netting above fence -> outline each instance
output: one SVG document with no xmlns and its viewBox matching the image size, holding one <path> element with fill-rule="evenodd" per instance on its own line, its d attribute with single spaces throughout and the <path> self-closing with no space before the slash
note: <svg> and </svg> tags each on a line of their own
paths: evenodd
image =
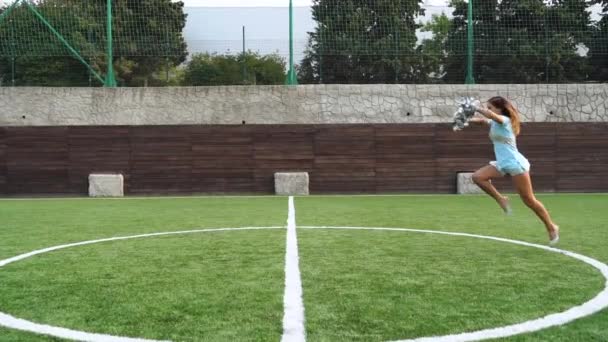
<svg viewBox="0 0 608 342">
<path fill-rule="evenodd" d="M 146 79 L 154 73 L 178 74 L 182 71 L 195 73 L 197 81 L 183 85 L 213 85 L 228 79 L 241 84 L 253 84 L 266 77 L 246 75 L 253 67 L 244 63 L 249 52 L 276 56 L 273 69 L 289 61 L 292 42 L 299 83 L 463 83 L 470 80 L 479 83 L 552 83 L 608 81 L 608 0 L 446 0 L 441 7 L 417 0 L 311 0 L 311 7 L 294 8 L 294 34 L 290 37 L 288 0 L 281 1 L 282 7 L 249 7 L 245 8 L 187 7 L 180 1 L 168 0 L 6 0 L 0 7 L 0 84 L 3 74 L 18 80 L 34 59 L 39 66 L 42 60 L 70 59 L 79 54 L 92 66 L 88 69 L 104 71 L 109 57 L 117 64 L 119 76 L 126 81 L 134 74 Z M 228 66 L 226 58 L 197 58 L 198 69 L 189 69 L 196 53 L 202 53 L 233 56 Z M 259 0 L 249 0 L 248 6 L 254 6 Z M 107 15 L 109 2 L 112 6 L 111 16 Z M 243 77 L 223 77 L 229 73 Z M 185 62 L 181 70 L 172 69 Z M 176 78 L 173 82 L 178 85 L 183 79 Z M 60 68 L 71 64 L 62 61 Z M 109 28 L 113 39 L 109 42 Z M 275 82 L 282 77 L 272 77 Z"/>
<path fill-rule="evenodd" d="M 449 7 L 424 6 L 417 0 L 344 1 L 336 0 L 314 0 L 312 10 L 317 26 L 311 35 L 304 67 L 308 67 L 307 76 L 313 81 L 336 83 L 367 83 L 371 82 L 386 83 L 403 82 L 464 81 L 467 65 L 466 57 L 470 49 L 474 63 L 473 75 L 481 82 L 511 83 L 585 81 L 593 71 L 589 62 L 591 56 L 608 57 L 608 31 L 605 27 L 608 16 L 598 23 L 601 17 L 599 7 L 590 7 L 591 1 L 545 1 L 487 0 L 471 3 L 460 0 L 452 0 Z M 469 4 L 472 8 L 472 20 L 469 20 Z"/>
<path fill-rule="evenodd" d="M 10 57 L 17 56 L 68 56 L 73 54 L 70 47 L 84 57 L 105 56 L 108 48 L 108 20 L 111 20 L 112 44 L 114 56 L 181 56 L 186 54 L 186 45 L 182 33 L 186 19 L 182 3 L 175 3 L 170 0 L 112 0 L 112 16 L 108 17 L 107 0 L 12 0 L 9 6 L 4 7 L 0 21 L 0 56 Z"/>
</svg>

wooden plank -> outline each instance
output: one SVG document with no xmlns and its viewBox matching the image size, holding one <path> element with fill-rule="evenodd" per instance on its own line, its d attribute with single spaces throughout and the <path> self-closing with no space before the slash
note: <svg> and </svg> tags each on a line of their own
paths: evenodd
<svg viewBox="0 0 608 342">
<path fill-rule="evenodd" d="M 7 190 L 7 133 L 7 129 L 3 127 L 0 127 L 0 194 L 6 194 Z"/>
<path fill-rule="evenodd" d="M 255 185 L 253 177 L 249 176 L 240 178 L 238 177 L 232 177 L 217 176 L 219 177 L 207 176 L 197 178 L 197 175 L 193 175 L 193 187 L 192 191 L 195 193 L 251 193 L 255 192 Z"/>
<path fill-rule="evenodd" d="M 330 125 L 326 126 L 318 126 L 318 131 L 314 138 L 314 144 L 315 156 L 368 156 L 372 157 L 375 153 L 375 130 L 373 126 L 369 125 Z"/>
<path fill-rule="evenodd" d="M 412 125 L 413 127 L 406 125 L 398 125 L 396 128 L 389 125 L 375 125 L 375 153 L 377 158 L 391 158 L 391 156 L 396 156 L 400 159 L 405 156 L 409 156 L 413 158 L 430 158 L 434 155 L 435 125 L 424 124 L 422 125 Z"/>
<path fill-rule="evenodd" d="M 469 157 L 476 158 L 484 157 L 489 159 L 493 157 L 493 151 L 492 144 L 488 136 L 488 129 L 485 127 L 473 126 L 461 131 L 453 132 L 451 125 L 435 125 L 435 158 L 454 158 L 456 157 L 465 158 Z"/>
<path fill-rule="evenodd" d="M 191 135 L 192 151 L 192 192 L 200 193 L 253 192 L 254 184 L 253 178 L 255 165 L 253 159 L 253 135 L 254 129 L 250 126 L 204 126 L 194 128 Z"/>
<path fill-rule="evenodd" d="M 316 131 L 314 126 L 291 125 L 268 126 L 256 126 L 256 130 L 253 136 L 254 140 L 254 147 L 253 156 L 255 165 L 254 174 L 254 188 L 256 192 L 274 193 L 274 172 L 312 172 L 315 154 L 313 142 Z"/>
<path fill-rule="evenodd" d="M 351 193 L 364 191 L 375 192 L 375 181 L 376 143 L 375 136 L 376 130 L 373 125 L 328 125 L 326 126 L 317 126 L 318 132 L 314 140 L 315 154 L 313 176 L 310 183 L 311 191 L 323 193 L 334 193 L 338 192 Z"/>
<path fill-rule="evenodd" d="M 584 192 L 608 192 L 608 182 L 606 182 L 605 177 L 600 176 L 596 175 L 582 175 L 580 176 L 560 176 L 557 180 L 557 191 L 562 192 L 581 192 L 581 189 L 585 189 Z"/>
<path fill-rule="evenodd" d="M 375 193 L 375 181 L 366 177 L 362 179 L 356 178 L 352 178 L 346 179 L 342 177 L 340 178 L 333 178 L 315 179 L 310 182 L 310 190 L 314 193 L 329 193 L 327 194 L 336 193 Z"/>
<path fill-rule="evenodd" d="M 435 175 L 432 174 L 428 175 L 421 174 L 409 177 L 395 176 L 388 176 L 384 175 L 376 178 L 376 192 L 380 193 L 391 192 L 416 193 L 434 192 L 434 189 L 429 190 L 429 184 L 435 184 L 438 180 Z"/>
<path fill-rule="evenodd" d="M 127 127 L 122 126 L 60 127 L 0 127 L 0 193 L 62 193 L 69 192 L 86 193 L 88 174 L 94 172 L 119 172 L 125 175 L 129 194 L 232 192 L 274 193 L 274 172 L 285 171 L 306 171 L 311 175 L 311 191 L 319 193 L 352 192 L 455 192 L 457 172 L 472 171 L 486 165 L 494 156 L 487 128 L 471 127 L 461 132 L 453 132 L 448 124 L 357 124 L 353 125 L 277 125 L 149 126 Z M 608 166 L 608 123 L 525 123 L 518 141 L 519 148 L 532 163 L 531 175 L 534 187 L 539 191 L 608 191 L 608 181 L 605 172 Z M 494 181 L 500 190 L 512 190 L 510 177 Z"/>
<path fill-rule="evenodd" d="M 402 160 L 394 160 L 390 162 L 382 161 L 376 163 L 376 192 L 403 192 L 407 193 L 420 192 L 424 192 L 429 190 L 429 184 L 437 183 L 435 161 L 431 159 L 420 159 L 416 160 L 410 159 L 404 159 Z"/>
<path fill-rule="evenodd" d="M 434 159 L 436 132 L 435 124 L 405 124 L 401 125 L 375 125 L 376 135 L 375 191 L 381 193 L 392 192 L 415 193 L 428 191 L 429 184 L 435 184 L 436 170 Z"/>
<path fill-rule="evenodd" d="M 191 138 L 192 126 L 139 126 L 130 128 L 130 144 L 131 148 L 130 159 L 130 167 L 129 192 L 136 194 L 145 193 L 152 194 L 165 192 L 172 193 L 187 193 L 192 192 L 191 174 L 192 170 L 192 149 Z"/>
<path fill-rule="evenodd" d="M 556 152 L 557 139 L 556 134 L 556 124 L 552 123 L 536 123 L 532 124 L 523 124 L 522 127 L 521 132 L 517 139 L 518 150 L 527 157 L 531 161 L 535 159 L 554 160 Z"/>
<path fill-rule="evenodd" d="M 255 164 L 253 160 L 253 134 L 254 130 L 252 126 L 203 126 L 194 128 L 191 136 L 193 161 L 192 168 L 192 191 L 196 193 L 219 193 L 242 192 L 253 192 L 254 183 L 253 178 Z"/>
<path fill-rule="evenodd" d="M 582 190 L 592 192 L 608 191 L 608 182 L 605 175 L 608 168 L 608 123 L 571 123 L 569 124 L 560 124 L 556 129 L 557 142 L 556 153 L 556 190 L 566 192 L 577 192 Z"/>
<path fill-rule="evenodd" d="M 7 193 L 14 194 L 54 194 L 70 193 L 68 167 L 69 163 L 67 131 L 67 127 L 11 127 L 7 129 L 6 143 Z"/>
<path fill-rule="evenodd" d="M 75 126 L 69 128 L 68 133 L 69 155 L 69 179 L 71 191 L 84 194 L 88 192 L 88 176 L 92 173 L 115 173 L 122 174 L 125 178 L 125 192 L 128 194 L 130 174 L 129 175 L 130 167 L 129 163 L 130 159 L 130 145 L 129 128 L 124 126 L 104 126 L 100 127 L 90 126 Z"/>
<path fill-rule="evenodd" d="M 557 124 L 553 123 L 539 123 L 527 124 L 522 124 L 521 132 L 517 139 L 518 148 L 529 161 L 531 165 L 530 174 L 532 184 L 534 191 L 543 192 L 554 192 L 557 186 L 556 171 L 556 149 L 557 141 L 556 132 Z"/>
<path fill-rule="evenodd" d="M 421 137 L 434 137 L 436 124 L 377 124 L 371 125 L 375 130 L 376 137 Z"/>
</svg>

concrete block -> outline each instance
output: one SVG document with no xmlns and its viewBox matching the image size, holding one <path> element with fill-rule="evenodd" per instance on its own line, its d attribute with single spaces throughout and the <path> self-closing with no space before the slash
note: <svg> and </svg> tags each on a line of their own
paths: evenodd
<svg viewBox="0 0 608 342">
<path fill-rule="evenodd" d="M 457 194 L 483 194 L 483 190 L 480 188 L 473 182 L 472 177 L 473 173 L 472 172 L 468 173 L 457 173 Z"/>
<path fill-rule="evenodd" d="M 89 197 L 124 197 L 124 178 L 122 174 L 89 174 Z"/>
<path fill-rule="evenodd" d="M 307 172 L 290 172 L 288 173 L 275 173 L 274 177 L 275 181 L 275 193 L 278 195 L 309 195 L 309 176 Z"/>
</svg>

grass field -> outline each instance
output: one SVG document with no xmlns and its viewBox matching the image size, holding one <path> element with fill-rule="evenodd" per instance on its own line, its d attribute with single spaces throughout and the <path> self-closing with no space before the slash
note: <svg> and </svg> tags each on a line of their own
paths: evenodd
<svg viewBox="0 0 608 342">
<path fill-rule="evenodd" d="M 89 240 L 152 233 L 219 228 L 266 227 L 270 229 L 215 231 L 157 236 L 105 242 L 57 250 L 0 267 L 0 311 L 29 321 L 93 333 L 174 341 L 279 341 L 283 333 L 287 197 L 203 197 L 197 198 L 0 200 L 0 260 L 43 248 Z M 547 236 L 539 220 L 514 197 L 514 215 L 507 216 L 486 196 L 364 196 L 295 197 L 297 232 L 307 341 L 386 341 L 460 333 L 519 323 L 566 310 L 589 300 L 605 288 L 605 280 L 595 268 L 563 255 L 529 247 L 467 237 L 397 231 L 312 228 L 306 226 L 408 228 L 488 235 L 547 245 Z M 608 195 L 568 195 L 539 195 L 563 231 L 558 248 L 582 254 L 608 264 Z M 562 326 L 502 339 L 506 341 L 608 341 L 608 309 Z M 55 338 L 0 327 L 0 342 L 63 341 Z"/>
</svg>

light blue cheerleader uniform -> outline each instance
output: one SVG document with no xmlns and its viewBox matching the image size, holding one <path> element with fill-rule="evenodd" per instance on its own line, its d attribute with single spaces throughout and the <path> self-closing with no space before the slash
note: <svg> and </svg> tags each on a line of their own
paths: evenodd
<svg viewBox="0 0 608 342">
<path fill-rule="evenodd" d="M 530 162 L 518 151 L 516 143 L 516 137 L 512 128 L 511 121 L 508 117 L 503 116 L 503 123 L 501 124 L 493 120 L 489 120 L 491 126 L 489 135 L 492 142 L 493 142 L 496 161 L 490 162 L 503 176 L 507 174 L 514 176 L 530 171 Z"/>
</svg>

